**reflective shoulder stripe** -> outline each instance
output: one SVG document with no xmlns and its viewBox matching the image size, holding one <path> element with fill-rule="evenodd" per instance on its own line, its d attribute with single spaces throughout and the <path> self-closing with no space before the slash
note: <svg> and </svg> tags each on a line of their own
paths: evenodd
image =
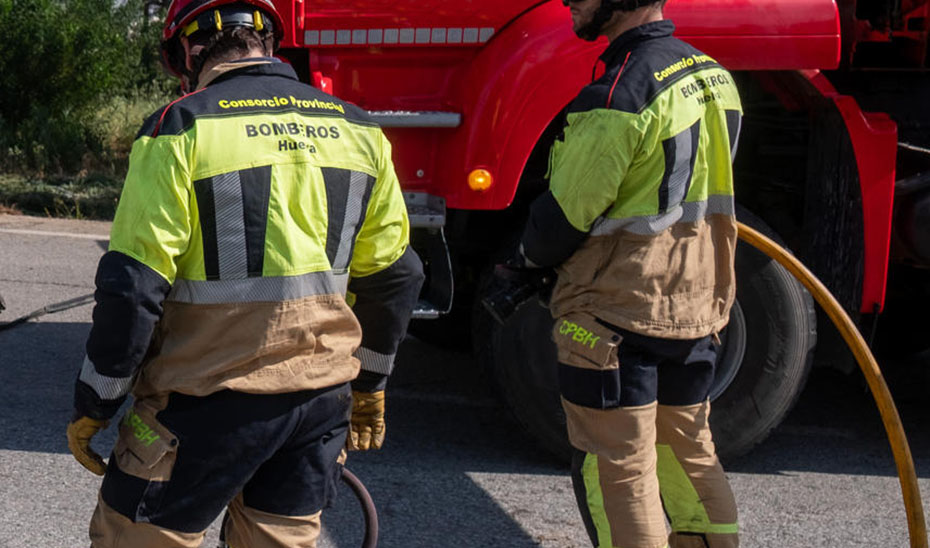
<svg viewBox="0 0 930 548">
<path fill-rule="evenodd" d="M 741 132 L 742 114 L 736 110 L 726 110 L 726 119 L 730 145 L 731 149 L 731 161 L 735 160 L 736 155 L 738 150 L 739 138 Z"/>
<path fill-rule="evenodd" d="M 101 399 L 108 400 L 114 400 L 126 395 L 129 391 L 133 382 L 133 377 L 112 377 L 99 374 L 94 365 L 89 358 L 85 356 L 81 371 L 79 376 L 79 380 L 90 386 Z"/>
<path fill-rule="evenodd" d="M 375 182 L 375 178 L 365 173 L 338 168 L 321 168 L 327 197 L 328 225 L 326 247 L 327 256 L 334 271 L 338 273 L 346 272 L 351 261 L 355 240 L 364 221 L 367 208 Z"/>
<path fill-rule="evenodd" d="M 297 299 L 310 296 L 331 294 L 344 295 L 348 280 L 348 274 L 336 275 L 331 271 L 321 271 L 298 276 L 278 277 L 269 277 L 223 280 L 209 280 L 203 281 L 178 279 L 167 297 L 168 301 L 195 304 L 211 304 L 261 302 L 273 302 Z"/>
<path fill-rule="evenodd" d="M 701 122 L 699 119 L 694 125 L 662 143 L 665 159 L 665 171 L 659 189 L 659 213 L 665 212 L 681 203 L 687 195 L 691 182 L 700 139 Z"/>
<path fill-rule="evenodd" d="M 353 355 L 361 361 L 361 369 L 386 375 L 390 375 L 393 369 L 396 354 L 382 354 L 365 347 L 359 347 Z"/>
<path fill-rule="evenodd" d="M 205 179 L 194 181 L 194 185 L 202 230 L 205 271 L 208 279 L 238 279 L 263 275 L 265 237 L 271 181 L 271 166 L 262 166 L 245 170 L 229 172 Z"/>
<path fill-rule="evenodd" d="M 685 202 L 665 213 L 657 215 L 613 219 L 602 217 L 595 222 L 591 231 L 591 236 L 603 236 L 625 231 L 641 235 L 657 234 L 677 223 L 696 223 L 710 215 L 735 215 L 735 206 L 733 196 L 723 195 L 712 195 L 706 201 L 692 202 Z"/>
</svg>

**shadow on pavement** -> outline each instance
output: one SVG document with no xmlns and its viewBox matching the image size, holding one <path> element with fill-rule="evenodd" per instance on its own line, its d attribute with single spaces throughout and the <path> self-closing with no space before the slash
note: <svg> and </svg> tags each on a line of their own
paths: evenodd
<svg viewBox="0 0 930 548">
<path fill-rule="evenodd" d="M 492 399 L 485 383 L 471 371 L 466 357 L 436 359 L 437 349 L 424 347 L 412 338 L 401 353 L 401 369 L 389 390 L 387 443 L 381 452 L 351 454 L 347 466 L 365 482 L 377 504 L 381 520 L 381 548 L 443 545 L 454 546 L 493 546 L 505 538 L 507 547 L 539 546 L 474 478 L 474 474 L 528 474 L 563 475 L 562 468 L 515 430 L 504 409 Z M 4 411 L 0 415 L 0 450 L 45 453 L 68 453 L 64 432 L 71 414 L 73 382 L 79 371 L 90 323 L 28 323 L 0 334 L 0 400 Z M 325 512 L 324 525 L 328 539 L 322 546 L 355 547 L 361 544 L 363 524 L 361 512 L 350 490 L 343 488 L 334 507 Z M 115 428 L 111 428 L 94 440 L 95 449 L 106 456 L 115 439 Z"/>
<path fill-rule="evenodd" d="M 831 369 L 814 369 L 797 404 L 788 417 L 763 443 L 747 455 L 725 463 L 727 471 L 762 474 L 777 474 L 787 471 L 817 472 L 831 474 L 893 476 L 897 474 L 890 445 L 876 404 L 860 371 L 847 375 Z M 880 359 L 908 439 L 918 477 L 930 478 L 930 400 L 925 395 L 930 386 L 926 373 L 930 371 L 930 363 L 902 362 L 886 362 Z"/>
<path fill-rule="evenodd" d="M 566 478 L 568 468 L 538 448 L 516 424 L 494 396 L 489 383 L 467 353 L 448 352 L 410 337 L 402 346 L 388 392 L 387 441 L 382 451 L 349 455 L 348 467 L 366 483 L 378 506 L 382 522 L 382 548 L 435 545 L 464 546 L 497 546 L 502 538 L 511 548 L 540 544 L 520 526 L 512 508 L 501 503 L 522 496 L 511 477 L 505 487 L 495 487 L 496 475 L 525 475 L 528 483 Z M 876 407 L 859 373 L 844 375 L 831 370 L 815 370 L 795 409 L 771 437 L 750 454 L 725 464 L 729 472 L 753 474 L 783 474 L 797 471 L 894 477 L 895 467 Z M 0 334 L 0 450 L 55 453 L 67 453 L 64 430 L 71 413 L 72 386 L 80 366 L 89 323 L 30 323 Z M 913 364 L 889 371 L 920 478 L 930 477 L 930 400 L 924 396 L 927 386 L 922 366 Z M 324 525 L 330 539 L 324 546 L 353 547 L 361 544 L 363 519 L 351 492 L 342 488 L 336 507 L 325 512 Z M 94 444 L 103 455 L 114 441 L 112 428 Z M 562 500 L 572 493 L 552 490 L 552 500 Z"/>
<path fill-rule="evenodd" d="M 0 450 L 29 451 L 52 453 L 68 453 L 65 430 L 72 413 L 73 387 L 84 356 L 84 344 L 90 329 L 90 323 L 68 323 L 36 322 L 27 323 L 0 333 L 0 399 L 3 411 L 0 415 Z M 109 447 L 113 440 L 103 435 L 97 448 Z"/>
</svg>

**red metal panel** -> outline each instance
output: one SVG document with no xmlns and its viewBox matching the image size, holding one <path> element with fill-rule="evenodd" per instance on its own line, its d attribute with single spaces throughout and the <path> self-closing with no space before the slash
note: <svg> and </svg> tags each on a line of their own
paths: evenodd
<svg viewBox="0 0 930 548">
<path fill-rule="evenodd" d="M 690 36 L 711 36 L 718 35 L 741 36 L 791 36 L 834 35 L 838 33 L 837 10 L 834 0 L 669 0 L 665 12 L 667 17 L 679 23 L 680 29 Z M 768 55 L 778 52 L 764 52 Z"/>
<path fill-rule="evenodd" d="M 452 27 L 458 28 L 467 27 L 499 29 L 533 6 L 539 4 L 541 0 L 419 0 L 407 1 L 375 0 L 308 0 L 306 4 L 305 29 L 375 29 L 398 28 L 428 29 Z"/>
<path fill-rule="evenodd" d="M 861 110 L 854 98 L 839 94 L 821 73 L 813 71 L 805 74 L 814 86 L 826 97 L 834 102 L 844 119 L 855 152 L 862 196 L 864 235 L 864 271 L 861 312 L 870 313 L 883 308 L 887 282 L 891 235 L 897 148 L 898 144 L 896 124 L 885 113 L 866 113 Z"/>
<path fill-rule="evenodd" d="M 509 206 L 528 156 L 547 125 L 589 79 L 593 65 L 607 42 L 586 43 L 573 36 L 567 9 L 558 1 L 442 0 L 393 1 L 381 0 L 306 0 L 303 30 L 297 29 L 297 43 L 311 37 L 318 42 L 311 50 L 311 69 L 333 79 L 333 94 L 372 110 L 430 110 L 462 112 L 464 125 L 457 129 L 387 131 L 395 149 L 395 161 L 404 188 L 429 191 L 445 197 L 450 208 L 499 209 Z M 734 70 L 765 70 L 836 67 L 840 48 L 838 16 L 833 0 L 670 0 L 667 13 L 677 23 L 679 35 Z M 435 43 L 436 29 L 475 28 L 493 27 L 495 33 L 486 43 Z M 385 44 L 383 31 L 389 28 L 424 30 L 422 43 Z M 490 170 L 496 179 L 491 189 L 480 193 L 467 189 L 467 174 L 478 167 Z M 380 43 L 368 43 L 373 30 Z"/>
<path fill-rule="evenodd" d="M 520 18 L 488 44 L 471 64 L 464 78 L 466 125 L 449 144 L 447 159 L 465 150 L 464 165 L 454 160 L 447 163 L 441 179 L 451 183 L 441 190 L 451 207 L 474 209 L 501 209 L 509 205 L 530 152 L 547 125 L 589 79 L 597 57 L 607 44 L 603 40 L 593 44 L 582 42 L 572 35 L 566 10 L 558 3 L 550 1 Z M 840 42 L 838 14 L 832 1 L 766 0 L 671 0 L 668 14 L 675 18 L 679 36 L 716 58 L 732 70 L 760 70 L 814 68 L 835 68 L 839 62 Z M 468 190 L 464 183 L 467 172 L 478 167 L 490 170 L 497 181 L 491 189 L 482 194 Z M 762 24 L 767 16 L 778 23 L 773 30 Z M 724 24 L 728 16 L 733 18 L 729 27 Z M 803 17 L 817 17 L 816 22 Z"/>
</svg>

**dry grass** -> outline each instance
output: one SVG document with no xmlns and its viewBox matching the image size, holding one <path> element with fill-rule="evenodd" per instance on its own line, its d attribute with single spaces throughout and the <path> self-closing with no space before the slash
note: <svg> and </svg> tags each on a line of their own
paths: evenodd
<svg viewBox="0 0 930 548">
<path fill-rule="evenodd" d="M 16 215 L 20 215 L 23 213 L 13 207 L 8 206 L 0 203 L 0 214 Z"/>
</svg>

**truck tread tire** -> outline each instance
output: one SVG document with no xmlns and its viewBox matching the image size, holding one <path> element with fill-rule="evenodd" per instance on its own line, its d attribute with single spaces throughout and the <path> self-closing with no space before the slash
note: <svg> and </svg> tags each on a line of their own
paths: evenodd
<svg viewBox="0 0 930 548">
<path fill-rule="evenodd" d="M 799 398 L 811 369 L 816 341 L 816 313 L 813 298 L 786 269 L 760 251 L 743 242 L 738 243 L 736 260 L 738 313 L 742 313 L 745 327 L 745 352 L 738 374 L 720 395 L 712 402 L 711 425 L 718 451 L 723 459 L 744 455 L 761 442 L 784 420 Z M 738 208 L 737 217 L 743 223 L 759 231 L 783 247 L 784 243 L 762 220 L 743 208 Z M 723 334 L 724 338 L 734 336 L 730 331 L 741 326 L 732 323 Z M 723 355 L 729 342 L 724 340 Z"/>
<path fill-rule="evenodd" d="M 723 341 L 713 395 L 711 424 L 718 453 L 725 459 L 740 456 L 762 442 L 785 417 L 798 399 L 810 370 L 816 338 L 816 315 L 812 297 L 782 266 L 747 244 L 740 242 L 737 247 L 737 302 L 731 315 L 731 323 L 721 335 Z M 547 309 L 533 299 L 522 305 L 504 325 L 498 324 L 477 304 L 473 312 L 473 331 L 476 355 L 491 373 L 499 392 L 519 424 L 547 451 L 567 463 L 571 450 L 565 431 L 565 419 L 558 392 L 556 349 L 550 334 L 554 322 Z M 757 217 L 740 208 L 737 215 L 741 221 L 781 243 L 774 232 Z"/>
</svg>

